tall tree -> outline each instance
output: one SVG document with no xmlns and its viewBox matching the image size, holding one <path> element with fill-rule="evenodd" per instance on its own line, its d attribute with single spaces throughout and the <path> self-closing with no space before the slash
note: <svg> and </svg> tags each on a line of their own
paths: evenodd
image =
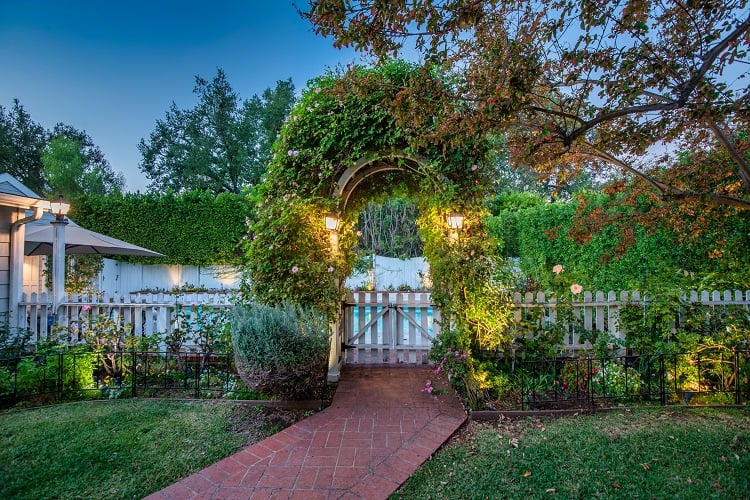
<svg viewBox="0 0 750 500">
<path fill-rule="evenodd" d="M 284 81 L 278 81 L 274 89 L 267 88 L 260 97 L 256 95 L 244 104 L 245 114 L 250 121 L 260 132 L 260 139 L 255 148 L 250 179 L 250 184 L 257 184 L 265 172 L 267 164 L 271 157 L 272 147 L 283 123 L 289 114 L 295 102 L 294 89 L 291 79 Z"/>
<path fill-rule="evenodd" d="M 256 95 L 248 101 L 242 101 L 228 82 L 222 69 L 218 69 L 217 74 L 211 82 L 197 76 L 194 91 L 199 103 L 192 109 L 181 110 L 173 103 L 164 120 L 159 120 L 148 141 L 142 139 L 138 146 L 143 158 L 140 167 L 150 180 L 150 189 L 161 192 L 172 191 L 179 193 L 190 190 L 208 190 L 214 193 L 227 192 L 239 193 L 246 186 L 258 183 L 264 171 L 273 141 L 294 102 L 294 88 L 290 80 L 277 82 L 275 89 L 267 89 L 260 98 Z"/>
<path fill-rule="evenodd" d="M 46 192 L 46 184 L 42 172 L 43 168 L 41 158 L 48 139 L 48 133 L 42 126 L 32 120 L 18 99 L 14 99 L 12 109 L 6 110 L 0 105 L 0 170 L 9 173 L 35 192 L 41 194 Z"/>
<path fill-rule="evenodd" d="M 747 80 L 750 15 L 747 0 L 710 0 L 699 2 L 624 0 L 603 2 L 596 0 L 488 0 L 484 1 L 418 0 L 410 2 L 310 0 L 305 15 L 321 34 L 333 37 L 337 46 L 351 46 L 381 57 L 395 56 L 405 47 L 416 50 L 425 62 L 425 77 L 438 68 L 454 81 L 451 93 L 428 86 L 429 78 L 415 79 L 392 104 L 404 122 L 439 120 L 440 127 L 425 127 L 425 140 L 450 144 L 487 131 L 505 135 L 514 165 L 530 165 L 543 176 L 563 181 L 584 169 L 595 171 L 611 164 L 647 183 L 661 198 L 750 209 L 750 140 L 748 136 L 750 93 Z M 724 150 L 730 161 L 720 166 L 710 161 L 679 162 L 653 152 L 665 147 L 675 151 Z"/>
<path fill-rule="evenodd" d="M 57 124 L 53 132 L 52 136 L 42 155 L 43 172 L 48 186 L 47 194 L 51 196 L 62 194 L 70 199 L 83 194 L 102 195 L 121 193 L 125 185 L 124 174 L 114 172 L 98 146 L 94 145 L 92 140 L 88 134 L 65 124 Z"/>
</svg>

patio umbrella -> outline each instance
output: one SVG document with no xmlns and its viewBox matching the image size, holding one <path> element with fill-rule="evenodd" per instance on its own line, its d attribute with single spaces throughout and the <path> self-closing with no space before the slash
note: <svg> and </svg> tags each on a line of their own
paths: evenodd
<svg viewBox="0 0 750 500">
<path fill-rule="evenodd" d="M 142 247 L 80 227 L 70 220 L 65 229 L 65 254 L 91 254 L 147 256 L 160 257 L 164 255 Z M 37 255 L 52 255 L 54 228 L 50 222 L 55 219 L 53 215 L 46 212 L 42 218 L 26 225 L 24 254 L 28 256 Z"/>
</svg>

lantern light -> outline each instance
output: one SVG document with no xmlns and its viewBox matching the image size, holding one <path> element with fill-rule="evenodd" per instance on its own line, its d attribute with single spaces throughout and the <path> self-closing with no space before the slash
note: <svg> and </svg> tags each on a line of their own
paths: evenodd
<svg viewBox="0 0 750 500">
<path fill-rule="evenodd" d="M 57 199 L 49 203 L 50 207 L 50 211 L 54 214 L 57 220 L 63 220 L 69 211 L 70 209 L 70 204 L 61 193 Z"/>
<path fill-rule="evenodd" d="M 325 226 L 327 230 L 332 231 L 338 231 L 340 224 L 340 219 L 336 214 L 330 213 L 325 215 Z"/>
<path fill-rule="evenodd" d="M 464 214 L 459 212 L 451 212 L 447 217 L 447 222 L 450 228 L 456 230 L 462 229 L 463 226 Z"/>
</svg>

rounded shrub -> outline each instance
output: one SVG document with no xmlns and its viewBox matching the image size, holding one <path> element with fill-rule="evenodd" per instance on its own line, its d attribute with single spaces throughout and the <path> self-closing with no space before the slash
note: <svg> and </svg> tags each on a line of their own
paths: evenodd
<svg viewBox="0 0 750 500">
<path fill-rule="evenodd" d="M 287 303 L 275 307 L 252 303 L 234 308 L 232 323 L 232 340 L 237 371 L 247 386 L 256 391 L 281 399 L 306 399 L 316 397 L 326 373 L 330 344 L 330 327 L 325 315 L 311 308 L 304 308 Z"/>
</svg>

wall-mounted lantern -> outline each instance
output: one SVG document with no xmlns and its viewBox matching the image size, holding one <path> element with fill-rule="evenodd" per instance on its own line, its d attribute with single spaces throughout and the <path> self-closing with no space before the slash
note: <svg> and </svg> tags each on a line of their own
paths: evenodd
<svg viewBox="0 0 750 500">
<path fill-rule="evenodd" d="M 447 217 L 447 222 L 450 228 L 454 230 L 458 230 L 462 229 L 463 225 L 464 218 L 464 214 L 460 212 L 451 212 Z"/>
<path fill-rule="evenodd" d="M 332 231 L 338 231 L 340 224 L 340 219 L 337 214 L 331 213 L 325 214 L 325 226 L 327 230 Z"/>
<path fill-rule="evenodd" d="M 341 221 L 337 214 L 331 213 L 325 214 L 325 226 L 329 233 L 329 241 L 331 250 L 335 256 L 339 253 L 339 237 L 338 232 L 340 225 Z"/>
</svg>

